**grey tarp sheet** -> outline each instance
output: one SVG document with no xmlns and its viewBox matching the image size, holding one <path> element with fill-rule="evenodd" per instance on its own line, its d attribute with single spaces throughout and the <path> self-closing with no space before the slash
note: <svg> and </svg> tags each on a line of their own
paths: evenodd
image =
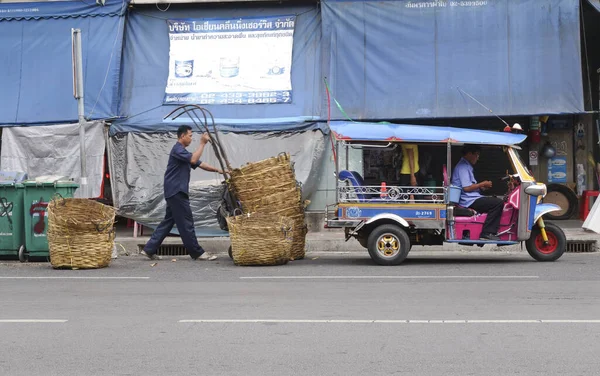
<svg viewBox="0 0 600 376">
<path fill-rule="evenodd" d="M 0 159 L 0 168 L 5 171 L 20 171 L 27 172 L 29 178 L 33 178 L 46 175 L 59 175 L 74 179 L 75 182 L 80 183 L 81 173 L 79 124 L 61 124 L 60 125 L 13 127 L 4 128 L 2 132 L 2 145 Z M 100 121 L 87 122 L 85 126 L 86 167 L 88 178 L 88 184 L 91 197 L 100 197 L 103 176 L 105 144 L 104 131 L 104 123 Z M 79 188 L 75 193 L 75 197 L 82 197 Z"/>
<path fill-rule="evenodd" d="M 163 192 L 163 181 L 169 153 L 176 140 L 176 133 L 123 133 L 109 138 L 109 146 L 114 205 L 118 210 L 118 214 L 150 226 L 157 225 L 164 217 L 166 205 Z M 318 130 L 298 133 L 288 133 L 220 134 L 221 140 L 233 168 L 239 167 L 244 164 L 275 156 L 282 152 L 290 152 L 295 166 L 296 179 L 302 183 L 304 199 L 308 199 L 315 190 L 318 182 L 318 169 L 321 165 L 328 137 Z M 192 171 L 190 186 L 190 201 L 197 231 L 201 235 L 219 232 L 215 214 L 220 200 L 222 175 L 197 169 Z M 213 166 L 219 166 L 211 146 L 207 145 L 201 160 Z M 188 149 L 192 152 L 200 138 L 200 134 L 195 132 L 192 144 Z"/>
</svg>

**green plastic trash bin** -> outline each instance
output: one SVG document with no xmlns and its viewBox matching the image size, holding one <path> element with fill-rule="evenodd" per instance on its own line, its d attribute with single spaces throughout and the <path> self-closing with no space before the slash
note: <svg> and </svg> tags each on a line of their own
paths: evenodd
<svg viewBox="0 0 600 376">
<path fill-rule="evenodd" d="M 24 252 L 19 252 L 19 260 L 23 262 L 30 257 L 49 257 L 49 249 L 47 237 L 47 231 L 48 223 L 47 208 L 48 204 L 56 194 L 60 194 L 63 198 L 72 197 L 79 185 L 70 181 L 38 181 L 31 180 L 22 182 L 25 187 L 24 198 L 24 218 L 25 247 Z"/>
<path fill-rule="evenodd" d="M 5 256 L 18 256 L 20 249 L 23 253 L 24 241 L 24 211 L 23 207 L 24 185 L 9 181 L 0 181 L 0 255 Z"/>
</svg>

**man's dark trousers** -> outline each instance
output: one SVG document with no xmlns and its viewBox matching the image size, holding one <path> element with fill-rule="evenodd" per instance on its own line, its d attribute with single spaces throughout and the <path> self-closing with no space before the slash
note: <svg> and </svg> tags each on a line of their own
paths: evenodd
<svg viewBox="0 0 600 376">
<path fill-rule="evenodd" d="M 504 204 L 503 200 L 495 197 L 481 197 L 474 201 L 469 207 L 473 209 L 479 213 L 487 213 L 487 217 L 483 225 L 482 234 L 491 234 L 496 235 L 499 227 Z"/>
<path fill-rule="evenodd" d="M 158 248 L 162 243 L 173 227 L 176 224 L 184 245 L 193 259 L 195 259 L 205 252 L 197 241 L 193 222 L 193 218 L 190 206 L 188 195 L 180 191 L 176 195 L 166 199 L 167 206 L 166 210 L 166 214 L 163 220 L 156 229 L 147 243 L 144 248 L 145 252 L 150 255 L 155 254 Z"/>
</svg>

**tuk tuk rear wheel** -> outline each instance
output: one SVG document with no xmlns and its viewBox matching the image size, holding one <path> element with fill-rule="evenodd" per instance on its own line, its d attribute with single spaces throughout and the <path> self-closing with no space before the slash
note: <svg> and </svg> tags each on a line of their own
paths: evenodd
<svg viewBox="0 0 600 376">
<path fill-rule="evenodd" d="M 567 244 L 565 235 L 561 228 L 552 223 L 545 223 L 545 228 L 548 239 L 548 244 L 544 244 L 540 229 L 536 224 L 532 229 L 530 238 L 526 242 L 526 248 L 529 254 L 537 261 L 554 261 L 562 256 L 566 249 L 566 244 Z"/>
<path fill-rule="evenodd" d="M 379 265 L 397 265 L 403 262 L 407 256 L 410 250 L 410 240 L 404 229 L 397 225 L 389 224 L 385 224 L 377 227 L 369 234 L 367 244 L 368 251 L 372 260 Z"/>
</svg>

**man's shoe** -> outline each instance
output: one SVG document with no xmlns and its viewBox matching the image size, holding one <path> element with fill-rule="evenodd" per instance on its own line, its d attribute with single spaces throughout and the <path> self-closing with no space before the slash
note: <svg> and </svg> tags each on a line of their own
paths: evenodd
<svg viewBox="0 0 600 376">
<path fill-rule="evenodd" d="M 162 258 L 162 257 L 156 254 L 148 254 L 143 250 L 139 253 L 144 256 L 145 256 L 151 260 L 161 260 Z"/>
<path fill-rule="evenodd" d="M 206 261 L 212 261 L 217 259 L 217 256 L 209 253 L 208 252 L 204 252 L 204 253 L 195 259 L 195 260 Z"/>
<path fill-rule="evenodd" d="M 500 239 L 497 235 L 491 234 L 481 234 L 480 236 L 480 240 L 495 241 L 499 241 Z"/>
</svg>

